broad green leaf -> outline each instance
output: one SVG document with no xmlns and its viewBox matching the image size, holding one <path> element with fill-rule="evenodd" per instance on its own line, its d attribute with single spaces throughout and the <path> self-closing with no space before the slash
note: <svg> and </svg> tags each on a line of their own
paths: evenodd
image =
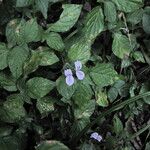
<svg viewBox="0 0 150 150">
<path fill-rule="evenodd" d="M 91 100 L 92 96 L 92 92 L 93 93 L 90 85 L 84 80 L 83 81 L 79 81 L 76 86 L 77 86 L 72 98 L 73 98 L 74 102 L 80 107 L 81 107 L 86 103 L 87 103 Z"/>
<path fill-rule="evenodd" d="M 9 51 L 4 43 L 0 43 L 0 70 L 2 70 L 8 66 L 7 60 L 8 52 Z"/>
<path fill-rule="evenodd" d="M 51 32 L 47 34 L 45 38 L 48 45 L 50 47 L 58 51 L 64 51 L 62 50 L 66 47 L 65 46 L 61 37 L 58 33 L 52 32 Z"/>
<path fill-rule="evenodd" d="M 0 127 L 0 138 L 6 136 L 10 135 L 13 129 L 13 127 L 11 126 L 3 126 L 5 127 Z"/>
<path fill-rule="evenodd" d="M 16 140 L 13 139 L 15 138 L 11 138 L 5 139 L 7 138 L 3 139 L 5 138 L 0 138 L 0 146 L 1 150 L 14 150 L 15 149 L 20 150 L 22 149 L 18 149 L 18 144 Z"/>
<path fill-rule="evenodd" d="M 9 91 L 17 91 L 16 82 L 16 80 L 10 75 L 8 75 L 2 72 L 0 72 L 0 86 L 1 86 L 5 89 Z"/>
<path fill-rule="evenodd" d="M 96 150 L 96 149 L 93 143 L 88 143 L 84 142 L 80 147 L 80 150 Z"/>
<path fill-rule="evenodd" d="M 23 24 L 22 28 L 20 30 L 21 33 L 20 33 L 23 37 L 25 42 L 27 43 L 31 42 L 35 42 L 38 41 L 39 35 L 39 29 L 36 19 L 31 19 L 29 20 Z"/>
<path fill-rule="evenodd" d="M 144 93 L 148 91 L 150 91 L 150 82 L 148 81 L 149 82 L 144 83 L 141 88 L 140 91 L 140 93 Z M 150 96 L 146 97 L 143 98 L 144 102 L 150 105 Z"/>
<path fill-rule="evenodd" d="M 1 108 L 0 113 L 0 117 L 3 121 L 11 123 L 18 121 L 24 117 L 25 117 L 26 113 L 24 108 L 23 105 L 24 103 L 21 95 L 19 94 L 16 94 L 12 95 L 6 98 L 8 99 L 4 102 L 2 107 Z"/>
<path fill-rule="evenodd" d="M 40 52 L 39 50 L 38 52 L 37 56 L 38 54 L 40 58 L 40 66 L 45 66 L 52 65 L 59 61 L 58 57 L 54 54 L 54 52 L 48 50 L 50 49 L 45 48 L 41 48 Z"/>
<path fill-rule="evenodd" d="M 44 97 L 42 98 L 37 100 L 36 106 L 37 108 L 40 112 L 42 116 L 45 115 L 43 116 L 48 115 L 48 113 L 51 113 L 49 112 L 54 111 L 53 98 L 49 97 Z"/>
<path fill-rule="evenodd" d="M 6 34 L 7 40 L 10 45 L 11 46 L 15 46 L 17 44 L 21 45 L 22 44 L 31 42 L 35 42 L 39 40 L 40 38 L 40 32 L 41 32 L 38 25 L 36 21 L 36 19 L 31 19 L 26 22 L 24 19 L 20 20 L 15 19 L 15 20 L 10 21 L 7 25 L 6 30 Z"/>
<path fill-rule="evenodd" d="M 117 88 L 113 87 L 111 87 L 108 91 L 108 97 L 110 101 L 111 102 L 112 102 L 116 99 L 118 95 L 118 91 Z"/>
<path fill-rule="evenodd" d="M 143 15 L 143 11 L 144 13 L 143 9 L 138 9 L 140 10 L 137 10 L 133 12 L 128 14 L 127 17 L 127 21 L 133 24 L 134 25 L 135 25 L 141 22 Z"/>
<path fill-rule="evenodd" d="M 116 8 L 114 4 L 115 3 L 113 3 L 110 1 L 106 1 L 104 4 L 104 11 L 106 18 L 107 21 L 111 22 L 115 22 L 117 17 L 117 13 Z"/>
<path fill-rule="evenodd" d="M 120 134 L 123 130 L 123 125 L 120 119 L 116 116 L 114 116 L 113 121 L 113 128 L 115 133 L 119 136 Z"/>
<path fill-rule="evenodd" d="M 97 95 L 97 101 L 96 101 L 98 105 L 103 107 L 107 107 L 109 103 L 108 102 L 106 93 L 99 91 Z"/>
<path fill-rule="evenodd" d="M 35 71 L 37 69 L 41 62 L 41 57 L 40 57 L 38 52 L 32 51 L 31 50 L 31 54 L 29 59 L 25 62 L 23 67 L 24 73 L 25 74 L 27 75 L 28 74 Z"/>
<path fill-rule="evenodd" d="M 47 13 L 48 9 L 49 0 L 36 0 L 35 3 L 36 1 L 36 6 L 38 10 L 40 10 L 46 20 L 47 17 Z"/>
<path fill-rule="evenodd" d="M 24 38 L 23 40 L 23 36 L 20 31 L 21 30 L 23 25 L 25 22 L 24 20 L 20 21 L 20 19 L 16 20 L 18 19 L 13 19 L 15 20 L 12 20 L 7 24 L 6 29 L 6 35 L 8 43 L 11 47 L 17 45 L 15 44 L 20 44 L 25 43 Z"/>
<path fill-rule="evenodd" d="M 63 6 L 62 4 L 63 11 L 61 15 L 60 14 L 60 18 L 56 23 L 50 24 L 50 25 L 48 30 L 50 31 L 61 32 L 65 32 L 72 28 L 77 21 L 80 15 L 82 6 L 81 5 L 71 4 L 64 4 Z"/>
<path fill-rule="evenodd" d="M 140 51 L 134 51 L 136 52 L 132 52 L 134 53 L 132 54 L 134 59 L 139 62 L 141 62 L 145 63 L 145 61 L 143 55 Z"/>
<path fill-rule="evenodd" d="M 25 62 L 24 67 L 24 73 L 27 74 L 28 74 L 34 71 L 39 67 L 37 66 L 45 66 L 52 65 L 59 61 L 58 57 L 53 53 L 55 52 L 49 51 L 51 50 L 47 47 L 39 47 L 36 51 L 32 51 L 31 55 L 29 60 Z"/>
<path fill-rule="evenodd" d="M 118 9 L 119 10 L 127 13 L 132 12 L 136 10 L 137 10 L 143 6 L 143 3 L 141 1 L 133 0 L 112 0 L 112 3 L 113 1 L 116 5 Z"/>
<path fill-rule="evenodd" d="M 24 150 L 26 143 L 26 138 L 23 134 L 19 133 L 21 134 L 14 132 L 16 133 L 12 133 L 14 134 L 10 136 L 7 136 L 0 138 L 0 150 Z"/>
<path fill-rule="evenodd" d="M 56 82 L 57 89 L 60 95 L 61 94 L 64 98 L 69 99 L 71 98 L 76 89 L 76 84 L 72 85 L 73 86 L 68 86 L 65 81 L 65 77 L 63 76 L 62 76 L 58 78 Z"/>
<path fill-rule="evenodd" d="M 98 64 L 94 67 L 91 69 L 90 75 L 95 84 L 100 86 L 102 87 L 106 86 L 111 85 L 117 80 L 119 79 L 118 76 L 117 72 L 114 70 L 111 64 L 103 63 L 102 64 Z"/>
<path fill-rule="evenodd" d="M 18 46 L 16 47 L 15 47 L 11 50 L 9 51 L 8 56 L 8 63 L 10 70 L 12 74 L 15 78 L 19 78 L 20 76 L 23 72 L 23 66 L 28 57 L 29 53 L 29 50 L 26 48 L 22 46 L 23 47 Z"/>
<path fill-rule="evenodd" d="M 53 81 L 52 83 L 52 81 L 45 78 L 39 77 L 35 77 L 30 79 L 29 79 L 26 84 L 27 86 L 28 93 L 30 97 L 34 99 L 38 99 L 43 97 L 47 94 L 53 89 L 55 85 Z"/>
<path fill-rule="evenodd" d="M 86 126 L 86 125 L 90 123 L 90 119 L 88 118 L 81 118 L 83 119 L 79 119 L 75 120 L 75 121 L 71 127 L 71 137 L 76 137 Z"/>
<path fill-rule="evenodd" d="M 88 14 L 85 21 L 85 26 L 83 30 L 84 33 L 86 38 L 89 40 L 94 40 L 104 29 L 104 17 L 103 12 L 101 8 L 101 7 L 98 6 L 98 7 L 93 8 L 91 12 L 89 13 Z"/>
<path fill-rule="evenodd" d="M 150 143 L 149 141 L 146 145 L 145 150 L 149 150 L 150 148 Z"/>
<path fill-rule="evenodd" d="M 50 141 L 45 141 L 40 144 L 36 147 L 36 150 L 69 150 L 69 148 L 62 143 L 58 141 L 52 140 Z"/>
<path fill-rule="evenodd" d="M 94 100 L 90 100 L 90 101 L 86 103 L 79 108 L 75 108 L 74 113 L 74 115 L 76 119 L 89 118 L 93 113 L 95 109 L 95 101 Z M 80 100 L 82 100 L 81 98 Z"/>
<path fill-rule="evenodd" d="M 142 22 L 144 31 L 148 34 L 150 34 L 150 14 L 144 13 L 143 15 Z"/>
<path fill-rule="evenodd" d="M 70 48 L 68 52 L 68 56 L 69 60 L 73 62 L 77 60 L 79 60 L 83 62 L 84 63 L 88 61 L 91 55 L 91 43 L 92 45 L 91 41 L 86 40 L 84 36 L 83 38 L 79 38 L 79 40 L 77 40 L 77 42 L 73 44 Z"/>
<path fill-rule="evenodd" d="M 122 59 L 127 56 L 129 56 L 129 55 L 132 50 L 132 48 L 129 40 L 126 36 L 119 33 L 115 33 L 114 36 L 114 38 L 112 46 L 112 50 L 114 54 L 118 57 Z"/>
<path fill-rule="evenodd" d="M 114 84 L 113 87 L 117 89 L 118 90 L 119 90 L 125 85 L 125 81 L 121 80 L 117 80 Z"/>
<path fill-rule="evenodd" d="M 33 1 L 34 0 L 17 0 L 16 3 L 16 7 L 25 7 L 30 5 Z"/>
<path fill-rule="evenodd" d="M 123 59 L 122 58 L 121 64 L 121 68 L 125 68 L 130 66 L 131 64 L 131 62 L 129 58 L 128 57 Z"/>
</svg>

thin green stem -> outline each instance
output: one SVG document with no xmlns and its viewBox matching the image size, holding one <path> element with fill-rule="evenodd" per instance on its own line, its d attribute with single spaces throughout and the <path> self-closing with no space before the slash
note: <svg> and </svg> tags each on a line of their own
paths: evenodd
<svg viewBox="0 0 150 150">
<path fill-rule="evenodd" d="M 148 124 L 148 125 L 141 129 L 137 132 L 132 135 L 132 136 L 128 138 L 128 141 L 131 141 L 132 140 L 141 134 L 149 128 L 150 128 L 150 124 Z"/>
<path fill-rule="evenodd" d="M 118 104 L 114 106 L 113 106 L 109 109 L 101 114 L 92 122 L 85 127 L 77 136 L 72 139 L 71 140 L 70 142 L 75 145 L 76 145 L 76 144 L 81 138 L 88 130 L 89 129 L 94 125 L 99 122 L 99 120 L 103 118 L 105 116 L 112 113 L 113 112 L 114 112 L 129 104 L 138 100 L 144 97 L 150 96 L 150 91 L 145 93 L 144 93 L 137 96 L 131 98 L 122 102 L 121 102 Z"/>
</svg>

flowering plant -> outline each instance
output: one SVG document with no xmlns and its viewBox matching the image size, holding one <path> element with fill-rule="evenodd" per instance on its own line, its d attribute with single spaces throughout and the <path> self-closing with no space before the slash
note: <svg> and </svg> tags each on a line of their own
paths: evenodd
<svg viewBox="0 0 150 150">
<path fill-rule="evenodd" d="M 150 115 L 149 111 L 150 97 L 150 46 L 149 42 L 150 38 L 150 4 L 148 0 L 0 0 L 0 150 L 75 150 L 107 150 L 129 150 L 134 149 L 138 150 L 142 149 L 149 150 L 150 148 L 149 119 Z"/>
</svg>

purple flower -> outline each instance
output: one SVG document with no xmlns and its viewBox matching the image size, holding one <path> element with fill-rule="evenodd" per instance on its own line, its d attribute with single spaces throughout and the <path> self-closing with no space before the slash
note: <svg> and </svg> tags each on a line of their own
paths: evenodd
<svg viewBox="0 0 150 150">
<path fill-rule="evenodd" d="M 80 71 L 82 67 L 82 65 L 80 61 L 76 61 L 75 64 L 76 75 L 79 80 L 83 80 L 85 76 L 84 72 L 82 71 Z"/>
<path fill-rule="evenodd" d="M 102 136 L 100 135 L 96 132 L 95 132 L 91 134 L 90 138 L 92 138 L 98 141 L 99 143 L 102 139 Z"/>
<path fill-rule="evenodd" d="M 66 77 L 66 84 L 69 86 L 73 85 L 74 81 L 74 77 L 73 77 L 71 69 L 68 69 L 64 71 L 64 73 Z"/>
</svg>

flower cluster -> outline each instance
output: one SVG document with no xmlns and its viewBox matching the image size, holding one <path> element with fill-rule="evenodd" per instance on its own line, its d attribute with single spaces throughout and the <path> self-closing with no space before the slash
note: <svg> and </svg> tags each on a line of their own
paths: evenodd
<svg viewBox="0 0 150 150">
<path fill-rule="evenodd" d="M 97 140 L 99 142 L 101 142 L 102 138 L 103 137 L 96 132 L 95 132 L 91 134 L 90 138 Z"/>
<path fill-rule="evenodd" d="M 82 70 L 81 72 L 82 66 L 82 65 L 80 61 L 77 61 L 73 64 L 75 64 L 75 69 L 76 75 L 79 80 L 83 80 L 85 76 L 84 72 Z M 66 77 L 66 83 L 69 87 L 70 86 L 74 84 L 74 79 L 73 74 L 71 69 L 66 69 L 64 72 L 64 73 Z"/>
</svg>

